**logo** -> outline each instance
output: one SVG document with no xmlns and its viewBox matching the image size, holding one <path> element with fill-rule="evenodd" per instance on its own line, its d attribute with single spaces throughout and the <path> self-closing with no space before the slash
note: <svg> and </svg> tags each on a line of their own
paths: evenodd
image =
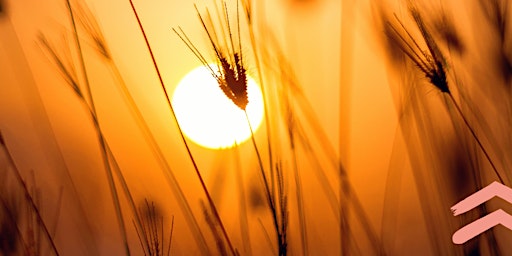
<svg viewBox="0 0 512 256">
<path fill-rule="evenodd" d="M 500 224 L 512 230 L 512 216 L 500 209 L 499 209 L 463 227 L 455 232 L 452 237 L 453 244 L 462 244 L 499 224 Z M 499 197 L 512 204 L 512 189 L 498 182 L 494 182 L 473 194 L 456 204 L 451 209 L 454 216 L 462 214 L 471 210 L 494 197 Z"/>
</svg>

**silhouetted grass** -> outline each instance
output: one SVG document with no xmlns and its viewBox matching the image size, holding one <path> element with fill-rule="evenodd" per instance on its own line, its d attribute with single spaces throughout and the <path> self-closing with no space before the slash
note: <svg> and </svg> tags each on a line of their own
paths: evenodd
<svg viewBox="0 0 512 256">
<path fill-rule="evenodd" d="M 138 107 L 123 78 L 114 59 L 113 59 L 100 27 L 94 16 L 86 6 L 77 6 L 79 16 L 77 15 L 87 35 L 91 40 L 91 45 L 103 59 L 109 67 L 116 80 L 116 84 L 137 125 L 141 131 L 146 141 L 150 147 L 161 168 L 166 180 L 173 191 L 183 212 L 189 226 L 192 230 L 197 243 L 204 253 L 206 252 L 206 244 L 205 239 L 200 230 L 199 226 L 190 206 L 185 197 L 185 195 L 175 175 L 149 127 L 142 113 Z"/>
<path fill-rule="evenodd" d="M 220 215 L 202 176 L 200 169 L 177 120 L 155 56 L 141 20 L 131 0 L 130 4 L 144 39 L 172 116 L 182 140 L 175 145 L 184 145 L 207 200 L 201 205 L 208 227 L 203 229 L 211 232 L 219 255 L 251 255 L 260 245 L 251 243 L 252 231 L 248 222 L 260 223 L 263 235 L 276 255 L 312 255 L 321 254 L 311 241 L 322 240 L 309 231 L 315 227 L 311 224 L 317 216 L 304 197 L 309 193 L 303 185 L 313 181 L 302 178 L 309 174 L 321 185 L 317 195 L 325 196 L 327 207 L 320 209 L 323 213 L 331 211 L 335 217 L 340 243 L 333 246 L 343 255 L 361 255 L 371 252 L 375 255 L 392 254 L 385 250 L 349 180 L 348 170 L 332 145 L 294 72 L 293 62 L 288 61 L 273 34 L 270 26 L 260 19 L 257 24 L 254 1 L 241 0 L 241 7 L 237 3 L 236 24 L 231 23 L 226 2 L 216 3 L 215 13 L 202 16 L 196 8 L 202 27 L 207 34 L 220 70 L 210 70 L 224 94 L 244 112 L 248 103 L 247 90 L 247 70 L 255 69 L 263 93 L 266 125 L 266 152 L 260 150 L 262 142 L 258 140 L 246 114 L 252 144 L 264 187 L 253 194 L 261 193 L 271 216 L 273 232 L 268 231 L 262 219 L 248 219 L 252 209 L 245 209 L 252 192 L 245 185 L 241 173 L 243 168 L 254 168 L 238 160 L 238 145 L 233 151 L 237 162 L 236 173 L 239 207 L 239 222 L 243 251 L 238 250 Z M 110 70 L 120 93 L 164 174 L 167 182 L 178 202 L 200 252 L 205 255 L 212 255 L 215 250 L 209 247 L 188 201 L 163 152 L 128 89 L 97 22 L 87 8 L 67 0 L 67 6 L 72 25 L 72 43 L 64 41 L 57 48 L 44 36 L 39 36 L 39 42 L 67 84 L 86 108 L 96 132 L 125 253 L 130 254 L 133 248 L 125 223 L 119 191 L 125 195 L 138 238 L 144 255 L 170 255 L 174 222 L 173 218 L 166 252 L 163 216 L 153 204 L 146 201 L 142 208 L 137 208 L 130 188 L 102 130 L 102 123 L 96 110 L 96 101 L 93 95 L 94 84 L 90 84 L 83 46 L 91 46 Z M 412 16 L 424 42 L 418 43 L 405 24 L 397 18 L 398 26 L 390 23 L 386 27 L 389 38 L 398 49 L 388 49 L 398 56 L 405 53 L 410 62 L 402 70 L 413 70 L 409 64 L 415 64 L 414 70 L 424 74 L 431 85 L 451 102 L 458 116 L 451 116 L 454 123 L 460 123 L 465 130 L 459 139 L 461 144 L 468 152 L 460 150 L 453 157 L 457 159 L 456 168 L 477 169 L 478 162 L 471 166 L 462 166 L 466 156 L 477 158 L 478 154 L 472 151 L 472 141 L 477 143 L 499 178 L 501 169 L 495 166 L 479 137 L 464 109 L 456 102 L 457 96 L 448 81 L 449 65 L 432 32 L 418 11 L 412 10 Z M 454 27 L 447 26 L 449 18 L 439 19 L 439 33 L 449 47 L 463 55 L 466 50 Z M 180 28 L 175 31 L 205 66 L 208 62 Z M 422 118 L 429 118 L 427 114 L 410 123 L 401 124 L 402 129 L 413 129 L 415 125 L 424 124 L 426 128 L 420 131 L 426 133 L 435 126 Z M 242 51 L 250 47 L 255 61 L 250 61 Z M 249 40 L 242 41 L 241 25 L 248 30 Z M 13 226 L 5 225 L 6 233 L 20 235 Z M 420 152 L 423 140 L 416 145 L 417 155 L 432 153 L 425 150 Z M 354 231 L 360 227 L 363 231 L 365 238 L 354 237 Z M 414 102 L 413 111 L 423 111 L 422 102 Z M 423 196 L 433 187 L 419 185 L 419 189 Z M 263 42 L 260 32 L 265 30 L 270 31 Z M 366 251 L 361 240 L 368 241 L 371 247 Z M 16 221 L 16 211 L 7 216 L 12 221 Z M 79 71 L 75 70 L 75 53 L 78 57 Z M 434 214 L 425 210 L 428 219 L 434 220 Z M 290 233 L 290 227 L 297 227 L 298 234 Z M 414 97 L 421 98 L 423 92 L 414 92 Z M 77 52 L 71 53 L 70 46 L 77 47 Z M 409 139 L 416 138 L 417 133 L 411 132 Z M 242 23 L 238 11 L 243 8 Z M 85 35 L 79 35 L 78 25 L 83 31 Z M 499 17 L 497 24 L 502 24 L 504 19 Z M 415 162 L 420 163 L 423 159 L 420 155 Z M 436 240 L 436 232 L 432 232 L 432 240 Z M 439 254 L 447 252 L 439 248 Z M 217 19 L 220 24 L 212 26 Z M 434 134 L 425 140 L 434 139 Z M 4 252 L 10 247 L 1 247 Z M 292 202 L 296 202 L 296 208 L 292 207 Z M 296 213 L 297 221 L 292 218 Z"/>
<path fill-rule="evenodd" d="M 170 255 L 174 225 L 174 216 L 172 217 L 169 234 L 169 239 L 166 247 L 164 238 L 165 236 L 164 217 L 157 207 L 155 206 L 154 202 L 149 203 L 146 199 L 140 208 L 137 215 L 142 219 L 142 226 L 138 227 L 136 225 L 137 234 L 145 256 L 157 256 Z M 147 241 L 145 245 L 143 241 Z"/>
<path fill-rule="evenodd" d="M 278 255 L 287 255 L 288 245 L 287 235 L 288 229 L 288 219 L 287 198 L 284 186 L 284 178 L 281 170 L 277 170 L 270 161 L 271 170 L 266 172 L 263 162 L 262 157 L 255 140 L 254 131 L 249 119 L 246 109 L 248 103 L 247 86 L 247 75 L 242 50 L 242 44 L 240 32 L 239 7 L 237 0 L 236 10 L 236 29 L 232 27 L 230 21 L 226 3 L 224 1 L 220 6 L 216 4 L 215 13 L 219 19 L 219 24 L 215 26 L 210 12 L 207 10 L 206 18 L 203 18 L 196 6 L 196 11 L 202 26 L 207 35 L 215 54 L 218 67 L 217 72 L 210 67 L 206 59 L 193 44 L 181 28 L 173 30 L 204 66 L 208 68 L 223 92 L 237 107 L 244 111 L 248 126 L 251 133 L 251 139 L 257 158 L 264 187 L 264 191 L 268 206 L 271 212 L 278 248 Z M 223 42 L 217 36 L 224 36 Z M 264 115 L 269 115 L 266 111 Z"/>
<path fill-rule="evenodd" d="M 390 16 L 383 6 L 378 7 L 377 16 L 381 23 L 380 31 L 385 47 L 386 54 L 395 70 L 402 73 L 399 75 L 398 90 L 391 86 L 397 104 L 399 123 L 393 154 L 397 154 L 390 164 L 383 222 L 390 219 L 392 224 L 383 225 L 382 234 L 392 235 L 398 220 L 393 217 L 398 202 L 392 198 L 399 194 L 401 175 L 396 168 L 404 168 L 397 155 L 404 152 L 400 147 L 406 147 L 416 183 L 432 249 L 435 254 L 460 254 L 469 255 L 482 254 L 499 255 L 506 251 L 500 244 L 493 231 L 486 232 L 487 245 L 483 244 L 481 239 L 476 239 L 462 246 L 454 247 L 447 235 L 469 219 L 465 218 L 462 222 L 444 211 L 453 203 L 474 192 L 495 178 L 506 184 L 510 184 L 508 162 L 504 156 L 510 141 L 510 136 L 502 136 L 506 133 L 494 134 L 497 128 L 502 128 L 500 123 L 489 123 L 483 113 L 509 103 L 510 99 L 505 98 L 501 101 L 490 98 L 493 93 L 501 91 L 500 87 L 504 78 L 493 79 L 485 85 L 477 83 L 484 74 L 473 70 L 471 65 L 478 66 L 477 62 L 502 63 L 503 55 L 497 60 L 493 55 L 485 55 L 486 48 L 496 49 L 507 48 L 502 46 L 494 47 L 496 41 L 487 41 L 473 49 L 470 42 L 464 40 L 469 37 L 460 33 L 452 17 L 463 14 L 454 10 L 446 10 L 446 6 L 442 5 L 433 11 L 433 7 L 421 1 L 406 1 L 407 10 L 412 18 L 410 23 L 396 15 Z M 501 3 L 489 1 L 479 10 L 492 14 L 493 34 L 499 35 L 504 23 L 503 14 L 508 12 L 507 8 L 502 9 Z M 483 204 L 479 209 L 478 216 L 486 215 L 488 205 Z M 484 30 L 480 27 L 469 30 L 478 37 Z M 444 228 L 433 227 L 428 225 L 435 222 L 443 223 Z M 393 239 L 383 238 L 388 246 L 388 250 L 395 250 L 389 246 Z M 499 69 L 500 64 L 493 64 L 492 73 Z M 468 5 L 475 4 L 483 5 L 481 1 L 469 1 Z M 481 90 L 483 97 L 476 97 L 477 90 Z M 475 53 L 484 58 L 476 61 Z M 494 174 L 488 173 L 486 162 Z M 506 112 L 501 112 L 504 118 L 508 119 Z M 437 191 L 445 196 L 431 193 Z M 478 17 L 475 13 L 469 17 Z M 509 129 L 511 125 L 506 125 L 505 129 Z M 475 58 L 474 64 L 469 60 Z M 408 26 L 412 22 L 413 29 Z M 481 158 L 486 159 L 482 164 Z"/>
<path fill-rule="evenodd" d="M 109 149 L 101 130 L 96 114 L 95 109 L 90 105 L 89 105 L 79 84 L 75 69 L 70 58 L 70 52 L 67 52 L 66 57 L 60 57 L 54 48 L 42 34 L 40 34 L 39 41 L 48 53 L 50 58 L 56 63 L 58 69 L 61 73 L 67 83 L 86 107 L 89 113 L 98 137 L 100 147 L 102 154 L 104 167 L 107 174 L 107 179 L 109 182 L 113 200 L 116 207 L 121 232 L 124 236 L 126 253 L 130 255 L 126 236 L 126 232 L 119 202 L 118 193 L 114 181 L 110 162 L 111 160 L 108 155 Z"/>
<path fill-rule="evenodd" d="M 59 253 L 49 229 L 40 212 L 40 207 L 36 202 L 37 198 L 34 198 L 16 165 L 14 160 L 4 140 L 2 133 L 0 131 L 0 146 L 5 153 L 7 160 L 7 164 L 20 188 L 23 199 L 18 202 L 14 198 L 6 199 L 2 196 L 0 196 L 3 208 L 1 234 L 2 240 L 0 246 L 0 252 L 5 253 L 17 251 L 18 244 L 23 245 L 23 253 L 30 255 L 42 255 L 41 246 L 41 241 L 39 238 L 40 231 L 50 246 L 51 253 L 58 256 Z M 21 213 L 24 205 L 27 210 L 27 215 L 26 232 L 21 232 Z M 16 197 L 16 191 L 11 195 Z"/>
<path fill-rule="evenodd" d="M 340 211 L 342 205 L 352 205 L 363 227 L 376 248 L 380 246 L 373 233 L 356 195 L 352 195 L 352 190 L 342 164 L 329 142 L 298 82 L 293 76 L 292 67 L 280 53 L 282 49 L 258 41 L 256 27 L 263 25 L 254 23 L 253 1 L 243 1 L 241 7 L 237 3 L 236 26 L 230 23 L 226 3 L 217 6 L 216 13 L 204 20 L 200 17 L 203 27 L 207 32 L 212 30 L 205 25 L 217 18 L 221 21 L 222 32 L 210 37 L 211 43 L 217 53 L 221 76 L 212 70 L 212 75 L 216 76 L 222 91 L 243 111 L 248 102 L 246 84 L 249 65 L 242 52 L 240 24 L 248 27 L 251 49 L 255 60 L 254 64 L 263 93 L 267 129 L 266 145 L 268 152 L 260 151 L 251 123 L 247 120 L 252 134 L 251 138 L 263 183 L 263 194 L 271 214 L 273 233 L 269 233 L 261 219 L 263 230 L 277 255 L 286 255 L 291 252 L 314 253 L 309 245 L 312 238 L 308 233 L 308 219 L 316 217 L 307 213 L 307 207 L 303 198 L 302 173 L 301 163 L 310 162 L 315 166 L 314 175 L 319 181 L 338 222 L 345 224 L 339 235 L 346 241 L 350 240 L 351 232 L 348 228 L 348 212 Z M 98 140 L 114 206 L 125 253 L 130 254 L 132 249 L 124 219 L 122 204 L 119 193 L 125 194 L 144 255 L 164 255 L 163 229 L 160 225 L 162 216 L 156 217 L 155 207 L 146 204 L 147 218 L 135 207 L 134 198 L 103 132 L 101 119 L 98 115 L 94 94 L 95 84 L 90 83 L 87 65 L 84 59 L 85 46 L 92 47 L 111 70 L 126 104 L 163 170 L 170 186 L 177 197 L 202 254 L 211 254 L 211 249 L 207 247 L 203 235 L 165 156 L 151 132 L 126 85 L 118 69 L 98 23 L 85 7 L 76 2 L 65 1 L 71 23 L 71 43 L 65 40 L 56 46 L 42 34 L 38 39 L 44 51 L 57 68 L 66 83 L 86 109 L 91 118 Z M 149 41 L 135 7 L 130 0 L 131 6 L 146 43 L 161 85 L 189 156 L 207 198 L 203 211 L 221 254 L 240 254 L 232 243 L 207 189 L 195 160 L 176 119 L 169 97 Z M 339 202 L 327 175 L 328 171 L 339 171 L 339 183 L 343 193 L 339 194 Z M 249 241 L 249 229 L 247 223 L 241 225 L 245 253 L 250 254 L 255 245 Z M 277 86 L 269 86 L 272 79 L 267 77 L 270 69 L 282 74 L 273 74 L 287 93 L 274 95 Z M 268 51 L 278 55 L 279 60 L 290 66 L 268 65 Z M 289 227 L 296 224 L 300 227 L 297 242 L 292 239 Z M 243 181 L 239 178 L 240 205 L 245 205 Z M 279 100 L 284 95 L 289 98 L 289 104 L 278 112 L 272 112 L 285 104 Z M 343 250 L 357 252 L 358 245 L 342 245 Z M 291 223 L 290 212 L 297 210 L 299 222 Z M 229 54 L 224 52 L 218 47 L 220 40 L 225 40 Z M 289 203 L 291 194 L 296 197 L 297 209 L 292 209 Z M 240 22 L 239 9 L 243 7 L 246 24 Z M 290 144 L 274 151 L 274 145 L 280 145 L 282 140 Z M 290 181 L 294 183 L 295 194 L 291 193 Z M 241 219 L 246 218 L 249 213 L 241 211 Z M 304 152 L 309 156 L 304 159 L 298 156 Z M 282 128 L 286 139 L 280 139 Z M 206 59 L 199 54 L 199 58 L 206 64 Z M 77 48 L 77 52 L 71 52 L 70 47 Z M 267 152 L 268 163 L 263 160 Z M 190 41 L 181 33 L 185 42 Z M 85 34 L 80 36 L 79 27 Z M 279 101 L 271 102 L 274 97 Z"/>
<path fill-rule="evenodd" d="M 230 251 L 233 255 L 236 254 L 234 247 L 233 247 L 219 215 L 215 205 L 209 193 L 203 178 L 200 172 L 196 162 L 191 152 L 180 125 L 176 117 L 175 112 L 170 99 L 169 95 L 165 86 L 156 61 L 147 37 L 132 0 L 130 0 L 130 4 L 133 11 L 135 15 L 146 44 L 159 79 L 162 88 L 164 93 L 173 118 L 178 128 L 182 141 L 185 146 L 190 159 L 194 167 L 194 169 L 199 180 L 202 188 L 207 198 L 208 204 L 211 209 L 214 216 L 218 222 L 221 227 L 224 238 L 229 247 Z"/>
<path fill-rule="evenodd" d="M 74 42 L 76 46 L 79 59 L 80 66 L 84 81 L 84 85 L 87 93 L 82 100 L 88 105 L 97 134 L 101 151 L 104 168 L 106 172 L 110 190 L 115 208 L 119 227 L 125 250 L 126 255 L 131 255 L 130 251 L 125 224 L 118 194 L 110 164 L 110 159 L 108 155 L 108 144 L 105 139 L 100 126 L 90 83 L 84 59 L 80 40 L 78 34 L 74 12 L 70 0 L 66 0 L 69 16 L 73 30 Z M 115 162 L 115 158 L 111 159 Z M 80 95 L 84 96 L 82 93 Z"/>
</svg>

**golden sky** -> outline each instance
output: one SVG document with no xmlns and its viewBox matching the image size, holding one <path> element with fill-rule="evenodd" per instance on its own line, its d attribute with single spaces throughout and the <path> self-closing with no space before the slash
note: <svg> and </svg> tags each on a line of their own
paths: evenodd
<svg viewBox="0 0 512 256">
<path fill-rule="evenodd" d="M 12 0 L 8 2 L 8 16 L 0 19 L 0 80 L 2 89 L 0 101 L 0 128 L 19 167 L 27 176 L 33 170 L 39 187 L 43 190 L 42 199 L 46 204 L 42 213 L 51 217 L 59 204 L 55 201 L 62 188 L 64 196 L 55 242 L 62 247 L 63 255 L 85 255 L 92 252 L 88 246 L 93 240 L 102 256 L 123 253 L 96 135 L 86 108 L 69 87 L 37 40 L 39 33 L 43 33 L 61 54 L 66 54 L 66 45 L 74 44 L 65 1 Z M 255 23 L 264 25 L 256 28 L 256 39 L 272 51 L 281 53 L 287 60 L 317 120 L 316 127 L 321 127 L 336 156 L 342 147 L 344 163 L 352 185 L 374 229 L 380 233 L 385 183 L 397 127 L 396 111 L 389 88 L 386 62 L 372 33 L 368 3 L 363 1 L 346 5 L 346 12 L 342 12 L 341 0 L 304 0 L 254 1 Z M 98 22 L 120 73 L 155 138 L 176 176 L 202 227 L 207 230 L 199 203 L 204 197 L 170 112 L 137 23 L 127 0 L 87 0 L 87 4 Z M 193 235 L 187 225 L 187 221 L 155 157 L 121 97 L 111 70 L 90 46 L 91 42 L 82 34 L 83 49 L 100 125 L 123 172 L 137 204 L 145 198 L 157 202 L 168 222 L 171 215 L 175 216 L 173 251 L 178 255 L 198 254 Z M 235 244 L 241 247 L 237 182 L 238 170 L 245 180 L 246 196 L 255 196 L 249 217 L 253 255 L 268 253 L 270 249 L 258 221 L 272 231 L 268 210 L 258 208 L 258 193 L 251 192 L 260 177 L 252 145 L 248 142 L 236 149 L 217 151 L 203 148 L 189 141 L 190 148 L 204 177 Z M 201 64 L 171 29 L 181 27 L 204 55 L 211 59 L 213 54 L 194 10 L 194 3 L 203 11 L 210 1 L 184 1 L 155 0 L 134 2 L 146 32 L 167 89 L 171 93 L 184 75 Z M 300 166 L 305 194 L 306 213 L 308 217 L 310 250 L 331 255 L 338 250 L 337 215 L 329 207 L 329 201 L 315 173 L 317 166 L 304 160 Z M 428 248 L 421 216 L 413 216 L 419 212 L 412 175 L 406 171 L 402 181 L 404 207 L 400 229 L 409 236 L 397 236 L 396 247 L 406 251 L 410 248 Z M 242 20 L 242 49 L 246 52 L 249 74 L 258 76 L 245 21 Z M 283 149 L 283 165 L 291 167 L 290 152 L 286 150 L 286 132 L 275 132 L 275 150 Z M 368 242 L 356 217 L 351 216 L 354 237 L 361 240 L 363 253 Z M 290 251 L 299 253 L 300 233 L 295 225 L 290 227 Z M 266 130 L 263 124 L 255 136 L 266 161 Z M 337 190 L 337 170 L 327 166 L 324 171 L 329 184 Z M 265 84 L 271 93 L 285 88 L 278 78 L 268 78 Z M 81 230 L 87 229 L 81 218 L 85 215 L 92 224 L 91 236 L 80 240 Z M 138 252 L 137 238 L 131 221 L 126 221 L 134 250 Z M 277 106 L 284 101 L 273 96 L 276 103 L 270 109 L 270 116 L 279 116 Z M 70 50 L 77 72 L 81 75 L 74 46 Z M 86 214 L 74 208 L 77 196 L 82 201 Z M 281 49 L 272 48 L 271 33 L 276 37 Z M 295 192 L 290 192 L 290 206 L 296 208 Z M 290 210 L 291 221 L 296 224 L 298 220 L 296 211 Z M 342 13 L 351 13 L 346 19 L 348 26 L 342 26 Z M 349 57 L 341 57 L 342 47 L 348 47 Z M 129 207 L 122 195 L 122 205 L 128 215 Z M 234 1 L 228 1 L 229 10 L 234 12 Z M 286 182 L 290 189 L 295 188 L 294 180 Z M 309 152 L 298 150 L 299 156 L 305 157 Z M 76 183 L 76 195 L 70 183 L 70 179 Z M 71 177 L 65 176 L 65 166 L 70 170 Z M 305 126 L 306 133 L 313 134 L 311 127 Z M 276 53 L 268 58 L 275 64 Z M 321 159 L 324 168 L 328 159 Z M 348 74 L 348 80 L 342 78 L 342 74 Z M 344 126 L 340 130 L 340 115 Z M 210 239 L 209 246 L 215 248 L 214 243 Z"/>
</svg>

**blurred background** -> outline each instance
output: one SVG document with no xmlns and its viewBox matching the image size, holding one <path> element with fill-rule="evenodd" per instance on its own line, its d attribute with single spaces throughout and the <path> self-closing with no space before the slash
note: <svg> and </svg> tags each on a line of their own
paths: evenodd
<svg viewBox="0 0 512 256">
<path fill-rule="evenodd" d="M 419 128 L 418 138 L 406 133 L 419 127 L 419 121 L 398 121 L 407 105 L 394 85 L 402 82 L 401 75 L 415 73 L 407 69 L 395 69 L 385 46 L 384 19 L 396 22 L 393 12 L 411 29 L 417 29 L 407 14 L 407 4 L 397 1 L 281 0 L 277 1 L 256 0 L 239 2 L 225 1 L 232 21 L 238 6 L 240 11 L 241 42 L 248 73 L 258 81 L 266 92 L 268 117 L 254 135 L 265 164 L 271 160 L 267 147 L 270 141 L 273 151 L 271 167 L 282 168 L 288 203 L 288 254 L 293 255 L 340 255 L 342 240 L 348 237 L 349 255 L 465 255 L 477 250 L 451 244 L 451 235 L 470 220 L 452 217 L 449 207 L 475 191 L 476 187 L 465 186 L 460 193 L 450 185 L 439 185 L 467 174 L 441 173 L 458 167 L 437 164 L 451 150 L 425 146 L 425 140 L 440 146 L 446 142 L 436 139 L 454 136 L 458 131 L 443 131 L 443 117 Z M 11 172 L 9 153 L 32 195 L 61 255 L 119 255 L 125 252 L 96 128 L 90 114 L 90 101 L 84 102 L 67 82 L 47 45 L 73 70 L 82 87 L 85 83 L 66 1 L 3 0 L 0 16 L 0 128 L 6 146 L 2 156 L 2 197 L 23 202 L 23 193 Z M 173 222 L 171 255 L 218 254 L 218 233 L 205 206 L 206 198 L 173 118 L 133 11 L 128 0 L 79 0 L 70 2 L 75 14 L 82 51 L 99 127 L 111 151 L 109 166 L 118 165 L 124 181 L 116 174 L 114 178 L 125 223 L 129 248 L 133 255 L 143 255 L 130 201 L 122 184 L 126 185 L 143 219 L 163 215 L 163 241 L 166 246 Z M 277 251 L 270 212 L 267 208 L 255 151 L 250 141 L 231 149 L 211 150 L 186 140 L 232 242 L 242 255 L 268 255 Z M 214 61 L 214 55 L 194 8 L 194 3 L 202 15 L 216 6 L 214 1 L 133 1 L 169 94 L 184 76 L 201 63 L 171 29 L 180 27 L 209 61 Z M 350 199 L 347 236 L 340 236 L 340 209 L 346 202 Z M 140 129 L 141 119 L 134 118 L 122 87 L 130 94 L 147 128 L 146 133 Z M 457 16 L 466 21 L 481 7 L 474 1 Z M 340 193 L 340 170 L 345 170 L 351 196 Z M 38 230 L 41 256 L 51 254 L 51 246 Z M 498 229 L 497 240 L 503 244 L 511 238 L 505 229 Z M 307 236 L 300 226 L 299 202 L 303 204 Z M 494 150 L 493 156 L 506 158 L 509 146 Z M 426 97 L 437 104 L 439 93 L 426 89 Z M 20 220 L 21 232 L 38 228 Z M 108 46 L 107 55 L 98 50 L 98 38 Z M 458 28 L 468 41 L 472 32 L 459 24 Z M 441 116 L 447 112 L 436 104 L 432 116 Z M 509 124 L 501 124 L 498 136 L 508 133 Z M 447 5 L 431 4 L 438 10 L 453 10 Z M 244 11 L 251 4 L 251 26 Z M 155 212 L 150 212 L 145 200 L 155 203 Z M 495 113 L 493 108 L 482 107 L 481 113 Z M 492 126 L 478 131 L 484 135 L 493 130 Z M 156 157 L 154 148 L 160 149 L 164 159 Z M 429 82 L 417 75 L 413 78 L 423 84 Z M 499 169 L 507 170 L 508 160 L 504 160 Z M 301 200 L 296 200 L 299 185 L 303 194 Z M 155 143 L 149 143 L 147 132 L 152 133 Z M 94 37 L 92 31 L 101 31 L 101 37 Z M 291 148 L 293 135 L 299 142 Z M 294 169 L 300 172 L 299 184 Z M 198 223 L 194 229 L 192 214 Z M 490 175 L 484 184 L 495 179 Z M 461 67 L 459 61 L 451 67 Z"/>
</svg>

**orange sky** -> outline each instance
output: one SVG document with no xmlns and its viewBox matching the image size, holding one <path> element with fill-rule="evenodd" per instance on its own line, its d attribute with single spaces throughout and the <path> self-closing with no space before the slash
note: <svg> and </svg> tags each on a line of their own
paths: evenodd
<svg viewBox="0 0 512 256">
<path fill-rule="evenodd" d="M 37 173 L 38 186 L 48 190 L 43 197 L 55 197 L 59 192 L 58 183 L 67 181 L 61 170 L 63 162 L 56 154 L 57 145 L 63 151 L 63 158 L 77 184 L 77 188 L 93 224 L 93 232 L 101 254 L 119 253 L 121 249 L 110 198 L 94 131 L 84 107 L 62 79 L 37 42 L 37 34 L 42 31 L 59 49 L 63 42 L 61 35 L 66 32 L 66 42 L 72 42 L 64 1 L 9 0 L 9 20 L 0 20 L 0 34 L 5 35 L 0 41 L 0 74 L 2 86 L 0 113 L 2 131 L 21 169 Z M 254 1 L 257 9 L 263 13 L 270 29 L 277 35 L 302 87 L 329 141 L 338 153 L 339 110 L 340 94 L 349 101 L 344 113 L 348 118 L 348 144 L 343 146 L 347 151 L 347 168 L 355 190 L 366 210 L 372 226 L 379 232 L 386 173 L 396 127 L 395 112 L 388 86 L 385 64 L 369 34 L 366 12 L 357 12 L 368 7 L 363 3 L 353 6 L 352 28 L 352 58 L 347 59 L 352 81 L 340 91 L 341 49 L 341 4 L 336 0 L 289 1 Z M 200 213 L 198 199 L 203 197 L 191 165 L 179 137 L 128 1 L 124 0 L 88 0 L 89 4 L 102 29 L 115 61 L 128 87 L 182 185 L 194 211 Z M 153 156 L 120 97 L 110 73 L 92 50 L 84 45 L 90 78 L 103 130 L 138 201 L 147 196 L 161 204 L 166 215 L 175 214 L 176 232 L 179 236 L 174 244 L 177 255 L 182 255 L 195 245 L 184 218 Z M 199 63 L 170 28 L 181 26 L 204 53 L 209 54 L 207 42 L 193 8 L 193 1 L 135 1 L 167 87 L 171 92 L 182 77 Z M 238 231 L 237 218 L 232 218 L 238 208 L 229 202 L 235 198 L 235 151 L 215 152 L 190 143 L 191 148 L 212 189 L 219 192 L 221 215 L 226 216 L 228 229 L 235 235 Z M 329 253 L 337 250 L 335 216 L 328 208 L 328 204 L 318 182 L 314 181 L 303 186 L 309 191 L 306 196 L 307 212 L 312 218 L 311 247 Z M 79 239 L 72 239 L 73 243 L 63 244 L 71 230 L 84 228 L 82 224 L 71 224 L 79 219 L 80 213 L 74 210 L 69 210 L 69 217 L 64 217 L 56 239 L 64 247 L 63 252 L 72 252 L 78 247 L 82 253 L 88 251 Z M 259 179 L 251 145 L 247 143 L 240 148 L 244 175 L 245 179 Z M 404 201 L 415 201 L 414 188 L 408 173 L 404 179 L 404 189 L 414 192 L 404 194 Z M 424 247 L 405 237 L 398 240 L 398 246 Z M 315 180 L 310 166 L 304 165 L 304 180 Z M 265 131 L 260 129 L 257 135 L 258 143 L 265 149 Z M 267 244 L 259 231 L 253 239 L 254 244 Z M 419 225 L 417 219 L 404 215 L 404 222 Z M 333 186 L 337 184 L 334 171 L 327 174 Z M 267 252 L 267 247 L 253 246 L 254 252 Z M 51 202 L 44 214 L 52 215 L 50 209 L 57 203 Z M 48 137 L 53 128 L 58 144 Z M 254 220 L 250 227 L 258 231 L 260 225 Z M 357 237 L 362 236 L 361 230 L 356 228 L 353 233 Z M 70 191 L 67 204 L 74 205 Z M 233 235 L 235 243 L 241 243 L 239 236 Z M 292 232 L 291 238 L 298 242 L 299 237 Z M 204 6 L 203 2 L 197 1 L 200 11 Z M 50 120 L 51 126 L 37 122 L 44 122 Z M 299 246 L 292 244 L 293 250 L 298 250 Z M 226 182 L 216 186 L 219 179 Z M 137 240 L 133 231 L 130 238 Z M 21 44 L 21 48 L 17 45 L 16 36 Z M 267 84 L 277 88 L 280 84 Z M 256 68 L 249 66 L 249 73 Z M 265 40 L 264 30 L 261 39 Z"/>
</svg>

